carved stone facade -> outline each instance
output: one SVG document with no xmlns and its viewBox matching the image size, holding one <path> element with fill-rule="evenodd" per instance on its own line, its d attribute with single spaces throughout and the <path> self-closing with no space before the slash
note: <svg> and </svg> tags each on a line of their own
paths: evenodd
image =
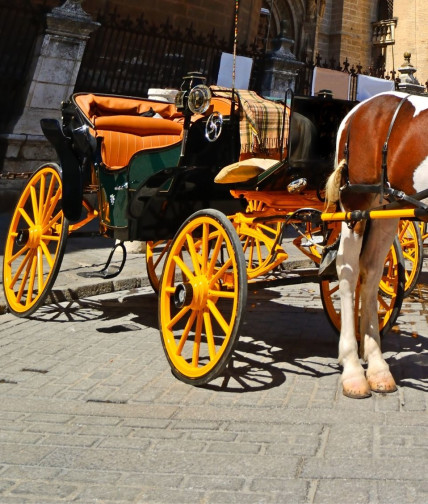
<svg viewBox="0 0 428 504">
<path fill-rule="evenodd" d="M 428 25 L 426 21 L 428 14 L 428 2 L 423 0 L 341 0 L 239 0 L 239 44 L 247 46 L 255 42 L 268 51 L 272 48 L 270 42 L 280 33 L 281 21 L 287 20 L 287 36 L 294 41 L 292 50 L 298 60 L 314 59 L 318 52 L 322 57 L 324 62 L 333 60 L 341 66 L 346 59 L 353 65 L 360 65 L 365 69 L 382 61 L 388 70 L 397 70 L 404 60 L 404 53 L 410 51 L 412 64 L 417 68 L 416 76 L 423 84 L 428 78 Z M 128 14 L 132 17 L 143 15 L 148 22 L 157 25 L 167 22 L 171 25 L 182 28 L 191 25 L 195 33 L 215 31 L 218 37 L 232 44 L 234 33 L 235 2 L 228 0 L 216 0 L 212 2 L 196 2 L 192 0 L 158 0 L 154 2 L 142 2 L 138 0 L 83 0 L 83 8 L 94 18 L 99 11 L 118 11 L 124 19 Z M 387 12 L 391 10 L 396 21 L 395 44 L 384 46 L 381 51 L 374 43 L 373 24 L 388 16 Z M 61 0 L 49 0 L 50 3 L 62 4 Z M 43 0 L 31 0 L 36 4 Z"/>
</svg>

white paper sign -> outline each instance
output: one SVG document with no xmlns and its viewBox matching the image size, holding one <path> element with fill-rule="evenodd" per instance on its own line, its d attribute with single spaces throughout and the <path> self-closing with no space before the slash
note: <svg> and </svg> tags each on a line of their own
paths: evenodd
<svg viewBox="0 0 428 504">
<path fill-rule="evenodd" d="M 236 56 L 235 86 L 236 89 L 248 90 L 253 61 L 251 58 L 240 56 Z M 233 54 L 227 53 L 222 53 L 217 83 L 218 86 L 222 86 L 230 88 L 232 87 L 233 61 Z"/>
</svg>

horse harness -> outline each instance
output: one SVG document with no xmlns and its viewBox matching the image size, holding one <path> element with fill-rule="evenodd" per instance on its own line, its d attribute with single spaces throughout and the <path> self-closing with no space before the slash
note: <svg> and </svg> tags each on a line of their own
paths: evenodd
<svg viewBox="0 0 428 504">
<path fill-rule="evenodd" d="M 408 203 L 417 207 L 428 213 L 428 205 L 420 201 L 428 197 L 428 189 L 417 193 L 411 197 L 402 191 L 392 188 L 388 180 L 387 171 L 387 163 L 388 145 L 391 133 L 393 129 L 396 120 L 403 104 L 407 101 L 410 95 L 406 94 L 400 101 L 396 108 L 392 117 L 382 151 L 381 180 L 379 184 L 351 184 L 349 180 L 348 162 L 349 160 L 349 143 L 352 119 L 356 116 L 352 116 L 348 126 L 347 137 L 344 149 L 345 163 L 342 172 L 345 178 L 345 183 L 340 189 L 341 192 L 368 193 L 380 194 L 380 204 L 385 199 L 395 206 L 404 203 Z M 392 206 L 388 204 L 388 209 Z"/>
</svg>

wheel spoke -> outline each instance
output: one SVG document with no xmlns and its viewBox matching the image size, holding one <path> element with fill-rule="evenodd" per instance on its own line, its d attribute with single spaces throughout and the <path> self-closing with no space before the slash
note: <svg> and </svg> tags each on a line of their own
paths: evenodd
<svg viewBox="0 0 428 504">
<path fill-rule="evenodd" d="M 23 207 L 19 208 L 19 212 L 24 219 L 27 223 L 29 227 L 33 227 L 35 226 L 35 222 L 33 222 L 28 214 Z"/>
<path fill-rule="evenodd" d="M 25 252 L 29 250 L 29 249 L 28 245 L 25 245 L 6 261 L 9 266 L 11 266 L 13 262 L 17 259 Z"/>
<path fill-rule="evenodd" d="M 39 197 L 39 202 L 38 206 L 40 213 L 40 219 L 39 223 L 42 223 L 44 218 L 44 207 L 45 199 L 44 201 L 45 193 L 45 189 L 46 191 L 45 184 L 46 180 L 45 176 L 42 176 L 40 180 Z"/>
<path fill-rule="evenodd" d="M 175 255 L 173 259 L 175 263 L 181 271 L 187 278 L 190 282 L 195 276 L 181 258 L 177 255 Z"/>
<path fill-rule="evenodd" d="M 197 316 L 195 334 L 195 340 L 193 345 L 192 362 L 193 367 L 198 367 L 199 361 L 200 348 L 202 328 L 203 322 L 203 316 L 201 311 L 197 311 Z"/>
<path fill-rule="evenodd" d="M 58 203 L 61 196 L 61 192 L 59 188 L 58 189 L 53 197 L 48 200 L 46 200 L 50 202 L 48 210 L 46 212 L 43 222 L 47 219 L 51 220 L 50 219 L 50 217 L 54 211 L 56 206 Z"/>
<path fill-rule="evenodd" d="M 188 235 L 187 234 L 186 239 L 187 243 L 193 266 L 194 266 L 196 276 L 201 274 L 199 255 L 196 250 L 196 247 L 192 236 Z M 189 279 L 189 281 L 191 277 L 189 277 L 185 272 L 186 275 Z M 193 274 L 192 277 L 194 276 Z"/>
<path fill-rule="evenodd" d="M 23 260 L 17 269 L 17 270 L 13 276 L 9 286 L 9 288 L 13 288 L 20 277 L 22 272 L 26 266 L 29 261 L 31 261 L 34 252 L 32 249 L 28 249 L 28 253 L 25 256 Z M 24 275 L 25 277 L 25 272 Z"/>
<path fill-rule="evenodd" d="M 42 232 L 45 233 L 49 230 L 55 228 L 53 227 L 59 223 L 63 217 L 62 209 L 53 216 L 52 217 L 47 223 L 43 224 L 43 228 Z"/>
<path fill-rule="evenodd" d="M 50 210 L 54 208 L 49 202 L 51 202 L 52 197 L 55 187 L 55 178 L 51 177 L 49 182 L 49 186 L 47 194 L 46 193 L 44 212 L 43 210 L 42 217 L 42 221 L 44 224 L 46 217 L 47 219 L 51 215 Z M 59 193 L 59 187 L 58 189 L 57 193 L 58 191 Z"/>
<path fill-rule="evenodd" d="M 43 252 L 50 267 L 51 269 L 53 266 L 54 262 L 54 258 L 52 258 L 52 256 L 45 242 L 43 240 L 40 242 L 40 246 Z"/>
<path fill-rule="evenodd" d="M 211 279 L 210 278 L 209 284 L 210 288 L 222 277 L 232 264 L 232 258 L 229 258 L 219 269 Z"/>
<path fill-rule="evenodd" d="M 202 259 L 201 263 L 202 267 L 200 271 L 203 274 L 207 273 L 206 272 L 205 268 L 206 268 L 208 260 L 209 248 L 209 224 L 205 222 L 202 227 Z"/>
<path fill-rule="evenodd" d="M 382 307 L 387 311 L 389 310 L 392 304 L 392 300 L 396 299 L 394 295 L 392 298 L 386 298 L 381 295 L 378 295 L 378 302 L 381 307 Z"/>
<path fill-rule="evenodd" d="M 154 263 L 154 268 L 156 269 L 165 255 L 168 250 L 168 246 L 164 246 L 166 247 L 163 247 L 161 253 L 160 253 L 158 258 L 157 259 Z"/>
<path fill-rule="evenodd" d="M 185 306 L 171 319 L 167 325 L 167 329 L 171 330 L 184 316 L 190 309 L 190 306 Z"/>
<path fill-rule="evenodd" d="M 215 290 L 209 289 L 208 292 L 209 297 L 211 298 L 215 297 L 216 298 L 231 299 L 235 299 L 236 295 L 236 292 L 232 290 Z"/>
<path fill-rule="evenodd" d="M 204 318 L 204 322 L 209 353 L 210 359 L 211 360 L 215 359 L 216 353 L 213 331 L 210 315 L 208 310 L 204 310 L 203 316 Z"/>
<path fill-rule="evenodd" d="M 223 243 L 223 238 L 219 235 L 216 240 L 216 244 L 215 244 L 207 272 L 207 274 L 208 278 L 212 277 L 213 273 L 214 275 L 214 270 L 216 266 L 218 257 Z"/>
<path fill-rule="evenodd" d="M 33 254 L 33 256 L 31 266 L 30 276 L 28 286 L 27 297 L 26 302 L 26 306 L 28 306 L 31 302 L 33 298 L 34 287 L 34 283 L 36 274 L 37 262 L 37 258 L 36 254 Z"/>
<path fill-rule="evenodd" d="M 230 332 L 230 327 L 218 309 L 215 303 L 214 304 L 211 300 L 207 300 L 207 305 L 210 311 L 213 315 L 216 320 L 219 324 L 226 335 Z"/>
<path fill-rule="evenodd" d="M 197 313 L 196 311 L 192 311 L 184 329 L 178 344 L 177 347 L 176 355 L 179 356 L 181 355 L 183 348 L 187 340 L 190 331 L 196 318 Z"/>
<path fill-rule="evenodd" d="M 36 191 L 34 186 L 31 186 L 30 191 L 31 200 L 33 213 L 34 219 L 35 224 L 40 224 L 40 215 L 38 205 L 37 196 Z"/>
<path fill-rule="evenodd" d="M 44 276 L 43 269 L 43 256 L 42 247 L 38 247 L 37 251 L 38 265 L 37 271 L 38 285 L 38 292 L 42 292 L 44 284 L 43 279 L 43 274 Z"/>
</svg>

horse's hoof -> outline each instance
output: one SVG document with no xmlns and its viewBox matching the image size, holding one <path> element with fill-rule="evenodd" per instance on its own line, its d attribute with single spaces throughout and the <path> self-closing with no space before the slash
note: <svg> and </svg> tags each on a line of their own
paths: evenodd
<svg viewBox="0 0 428 504">
<path fill-rule="evenodd" d="M 377 373 L 376 373 L 367 377 L 367 380 L 371 390 L 374 392 L 383 393 L 389 393 L 396 392 L 397 388 L 396 384 L 392 375 L 389 371 L 382 371 Z"/>
<path fill-rule="evenodd" d="M 366 398 L 371 396 L 371 392 L 368 382 L 362 377 L 357 378 L 350 378 L 343 380 L 342 384 L 343 390 L 343 394 L 347 397 L 357 399 L 361 399 Z"/>
</svg>

